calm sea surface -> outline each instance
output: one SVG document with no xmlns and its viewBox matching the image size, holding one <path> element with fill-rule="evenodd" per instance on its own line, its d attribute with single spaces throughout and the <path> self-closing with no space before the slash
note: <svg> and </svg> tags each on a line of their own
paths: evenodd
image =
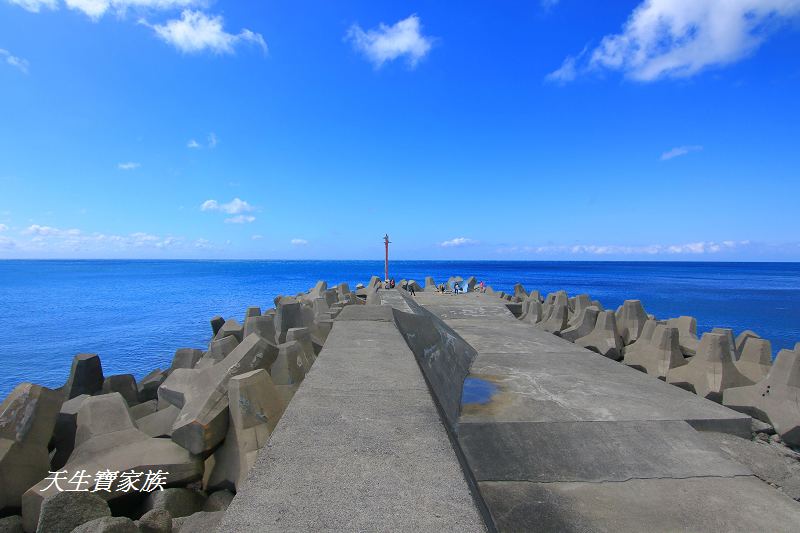
<svg viewBox="0 0 800 533">
<path fill-rule="evenodd" d="M 65 383 L 73 355 L 82 352 L 100 353 L 105 374 L 133 373 L 138 379 L 154 368 L 168 366 L 175 349 L 183 347 L 205 347 L 210 339 L 209 319 L 217 314 L 242 320 L 246 306 L 271 307 L 275 295 L 306 291 L 320 278 L 332 285 L 345 280 L 352 287 L 383 271 L 383 263 L 367 261 L 0 261 L 0 323 L 5 327 L 0 342 L 0 400 L 20 381 L 30 381 L 55 388 Z M 572 295 L 586 292 L 612 310 L 629 298 L 641 299 L 647 311 L 662 319 L 685 314 L 696 316 L 701 332 L 716 327 L 753 330 L 772 341 L 773 351 L 793 346 L 800 338 L 800 263 L 486 262 L 398 261 L 391 264 L 393 277 L 423 280 L 430 274 L 440 283 L 452 275 L 475 276 L 499 290 L 509 291 L 516 281 L 544 293 L 564 288 Z"/>
</svg>

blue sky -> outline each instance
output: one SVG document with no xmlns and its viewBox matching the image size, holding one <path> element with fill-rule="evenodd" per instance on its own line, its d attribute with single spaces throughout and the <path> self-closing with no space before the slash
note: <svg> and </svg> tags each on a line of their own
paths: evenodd
<svg viewBox="0 0 800 533">
<path fill-rule="evenodd" d="M 202 0 L 0 0 L 0 258 L 381 258 L 383 233 L 390 233 L 394 258 L 495 259 L 800 260 L 797 205 L 800 189 L 800 0 L 524 1 L 498 5 L 486 2 L 241 2 Z"/>
</svg>

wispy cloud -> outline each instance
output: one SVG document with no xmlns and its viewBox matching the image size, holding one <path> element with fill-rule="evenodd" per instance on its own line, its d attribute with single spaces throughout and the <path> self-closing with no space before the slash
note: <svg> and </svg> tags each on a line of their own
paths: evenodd
<svg viewBox="0 0 800 533">
<path fill-rule="evenodd" d="M 699 151 L 703 150 L 703 146 L 699 145 L 691 145 L 687 146 L 681 146 L 673 148 L 661 154 L 660 160 L 664 161 L 689 154 L 690 153 Z"/>
<path fill-rule="evenodd" d="M 258 240 L 262 240 L 263 238 L 263 236 L 258 234 L 255 234 L 251 236 L 251 240 L 255 240 L 254 241 Z"/>
<path fill-rule="evenodd" d="M 565 82 L 582 73 L 603 70 L 617 71 L 634 80 L 645 82 L 666 78 L 690 77 L 708 68 L 731 64 L 752 54 L 766 39 L 774 28 L 781 22 L 800 15 L 800 0 L 645 0 L 632 12 L 620 33 L 606 35 L 585 61 L 568 57 L 560 69 L 550 74 L 548 78 Z"/>
<path fill-rule="evenodd" d="M 190 139 L 187 143 L 187 147 L 191 149 L 198 149 L 205 148 L 212 149 L 216 147 L 219 142 L 217 135 L 213 131 L 207 135 L 207 143 L 204 145 L 200 143 L 195 139 Z"/>
<path fill-rule="evenodd" d="M 422 35 L 420 19 L 415 13 L 407 18 L 399 21 L 390 27 L 383 23 L 379 24 L 378 28 L 365 31 L 357 24 L 352 24 L 347 33 L 345 39 L 351 42 L 354 48 L 365 56 L 376 68 L 380 68 L 386 62 L 405 57 L 409 66 L 413 69 L 420 60 L 428 54 L 433 44 L 433 38 Z"/>
<path fill-rule="evenodd" d="M 237 197 L 227 203 L 221 203 L 212 199 L 204 201 L 200 207 L 201 211 L 215 211 L 224 213 L 233 216 L 223 219 L 226 224 L 240 224 L 251 223 L 257 220 L 255 216 L 247 214 L 256 210 L 255 207 Z"/>
<path fill-rule="evenodd" d="M 20 238 L 3 237 L 5 244 L 0 243 L 0 247 L 7 249 L 13 249 L 25 252 L 93 252 L 122 251 L 146 248 L 155 249 L 169 249 L 183 246 L 185 242 L 184 238 L 169 236 L 160 236 L 144 232 L 135 232 L 127 235 L 111 234 L 96 232 L 85 232 L 76 228 L 67 229 L 45 225 L 33 224 L 19 231 Z"/>
<path fill-rule="evenodd" d="M 125 163 L 120 163 L 117 165 L 118 169 L 126 171 L 133 170 L 134 170 L 140 167 L 140 164 L 136 162 L 123 162 Z"/>
<path fill-rule="evenodd" d="M 183 53 L 197 53 L 208 51 L 218 54 L 233 54 L 237 45 L 244 43 L 254 44 L 266 54 L 268 50 L 267 45 L 262 35 L 247 29 L 243 29 L 237 34 L 228 33 L 224 29 L 224 22 L 222 16 L 209 15 L 199 11 L 187 10 L 181 12 L 181 18 L 170 20 L 163 24 L 152 25 L 144 19 L 140 19 L 140 23 L 149 27 L 154 30 L 157 36 Z"/>
<path fill-rule="evenodd" d="M 31 12 L 36 13 L 40 12 L 43 9 L 56 9 L 58 6 L 57 0 L 6 0 L 12 4 L 17 5 Z"/>
<path fill-rule="evenodd" d="M 289 243 L 295 246 L 305 246 L 309 244 L 309 242 L 305 239 L 297 238 L 293 238 Z"/>
<path fill-rule="evenodd" d="M 0 232 L 3 232 L 8 231 L 9 227 L 8 226 L 4 224 L 0 224 Z"/>
<path fill-rule="evenodd" d="M 477 244 L 477 241 L 469 238 L 463 237 L 459 237 L 444 241 L 439 244 L 440 247 L 458 247 L 472 245 Z"/>
<path fill-rule="evenodd" d="M 519 254 L 564 255 L 646 255 L 650 256 L 661 255 L 692 255 L 715 254 L 745 249 L 755 244 L 748 240 L 737 241 L 731 240 L 723 241 L 700 241 L 688 243 L 667 245 L 661 244 L 641 245 L 637 246 L 585 244 L 569 245 L 517 246 L 502 247 L 495 250 L 500 254 Z"/>
<path fill-rule="evenodd" d="M 0 48 L 0 60 L 5 60 L 5 63 L 11 66 L 16 68 L 25 74 L 27 74 L 29 70 L 29 62 L 26 60 L 16 56 L 12 54 L 7 50 Z"/>
</svg>

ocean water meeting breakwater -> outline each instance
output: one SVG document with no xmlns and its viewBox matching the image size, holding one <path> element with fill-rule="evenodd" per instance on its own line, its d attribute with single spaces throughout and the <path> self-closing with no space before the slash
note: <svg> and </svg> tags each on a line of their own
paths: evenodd
<svg viewBox="0 0 800 533">
<path fill-rule="evenodd" d="M 380 261 L 4 261 L 0 263 L 0 320 L 14 329 L 0 341 L 0 358 L 4 371 L 0 376 L 0 396 L 6 396 L 17 383 L 27 380 L 50 387 L 62 386 L 73 355 L 80 352 L 99 353 L 107 373 L 132 373 L 139 379 L 153 368 L 168 365 L 177 346 L 205 346 L 210 339 L 206 319 L 216 314 L 243 319 L 243 306 L 253 303 L 269 304 L 277 294 L 301 292 L 320 279 L 355 284 L 384 269 Z M 518 282 L 546 293 L 564 289 L 570 294 L 588 293 L 612 310 L 630 298 L 641 300 L 648 311 L 660 317 L 695 316 L 699 333 L 723 326 L 737 331 L 752 330 L 772 342 L 773 355 L 800 339 L 800 263 L 557 262 L 447 261 L 393 261 L 391 274 L 397 279 L 446 279 L 456 272 L 464 277 L 471 275 L 507 293 Z"/>
<path fill-rule="evenodd" d="M 625 300 L 614 312 L 589 295 L 531 290 L 516 282 L 509 293 L 479 286 L 476 277 L 400 281 L 390 290 L 374 275 L 366 285 L 316 283 L 309 291 L 274 298 L 274 307 L 246 307 L 243 321 L 216 315 L 207 322 L 212 338 L 205 348 L 178 348 L 168 366 L 151 370 L 144 379 L 108 374 L 97 354 L 75 355 L 65 383 L 56 390 L 22 383 L 4 400 L 0 414 L 0 504 L 3 527 L 30 532 L 158 531 L 389 530 L 515 531 L 520 530 L 639 530 L 644 522 L 652 530 L 752 531 L 767 518 L 775 531 L 792 531 L 800 519 L 800 453 L 790 448 L 800 446 L 800 347 L 781 350 L 773 366 L 765 341 L 754 333 L 720 329 L 699 335 L 692 317 L 655 317 L 637 300 Z M 142 484 L 132 491 L 131 477 Z"/>
</svg>

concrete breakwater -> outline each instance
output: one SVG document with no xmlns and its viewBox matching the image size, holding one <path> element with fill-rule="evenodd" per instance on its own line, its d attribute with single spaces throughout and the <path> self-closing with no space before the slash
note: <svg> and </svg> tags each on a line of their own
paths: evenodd
<svg viewBox="0 0 800 533">
<path fill-rule="evenodd" d="M 542 295 L 516 287 L 513 295 L 475 293 L 476 279 L 462 280 L 466 295 L 440 293 L 434 280 L 398 284 L 418 291 L 386 290 L 375 276 L 365 287 L 329 286 L 323 281 L 304 294 L 276 298 L 273 309 L 248 308 L 244 323 L 216 316 L 211 321 L 213 338 L 206 350 L 178 349 L 168 370 L 156 370 L 138 383 L 130 376 L 104 376 L 97 355 L 76 355 L 65 386 L 55 391 L 29 384 L 19 385 L 0 407 L 0 503 L 0 531 L 129 531 L 440 530 L 462 531 L 499 530 L 752 530 L 769 520 L 771 530 L 793 530 L 800 521 L 799 505 L 784 494 L 800 498 L 797 455 L 778 441 L 793 442 L 798 420 L 796 356 L 780 356 L 769 370 L 752 352 L 763 353 L 763 341 L 751 332 L 737 337 L 719 331 L 697 340 L 690 318 L 659 321 L 631 302 L 612 314 L 585 296 Z M 723 406 L 731 391 L 768 385 L 771 401 L 757 399 L 734 411 Z M 726 373 L 717 385 L 716 377 L 731 365 L 743 376 L 765 377 L 744 386 Z M 163 472 L 157 489 L 142 491 L 147 472 Z M 118 482 L 136 472 L 142 475 L 136 491 Z M 709 384 L 703 388 L 699 370 L 676 372 L 697 360 Z M 751 415 L 763 419 L 754 442 Z M 61 487 L 53 486 L 53 472 L 62 472 Z"/>
</svg>

